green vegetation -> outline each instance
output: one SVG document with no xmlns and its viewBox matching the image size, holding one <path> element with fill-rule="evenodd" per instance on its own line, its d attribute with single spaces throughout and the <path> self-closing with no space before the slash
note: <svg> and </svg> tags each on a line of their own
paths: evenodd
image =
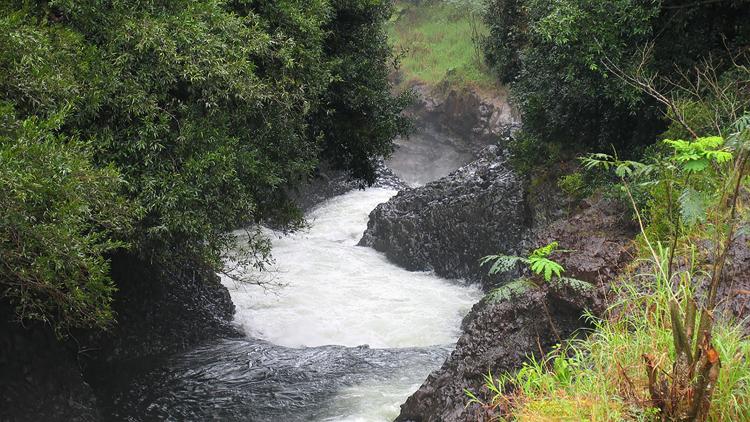
<svg viewBox="0 0 750 422">
<path fill-rule="evenodd" d="M 480 404 L 490 417 L 520 420 L 750 420 L 750 344 L 741 321 L 735 321 L 718 306 L 729 284 L 724 269 L 731 251 L 750 221 L 745 202 L 750 188 L 748 157 L 750 153 L 750 62 L 750 10 L 746 2 L 658 2 L 565 0 L 551 3 L 533 0 L 491 0 L 485 18 L 490 34 L 484 41 L 487 58 L 504 83 L 509 83 L 525 127 L 514 143 L 515 161 L 523 171 L 531 171 L 535 165 L 584 153 L 582 170 L 560 178 L 557 186 L 572 196 L 588 194 L 593 187 L 629 203 L 642 232 L 636 240 L 637 258 L 619 280 L 609 281 L 617 299 L 602 317 L 587 316 L 595 328 L 582 339 L 569 340 L 539 360 L 531 359 L 516 373 L 485 376 L 488 397 L 470 394 L 470 403 Z M 591 176 L 603 169 L 609 176 Z"/>
<path fill-rule="evenodd" d="M 688 296 L 684 290 L 673 295 L 670 286 L 654 285 L 647 287 L 640 281 L 634 279 L 617 285 L 618 302 L 614 304 L 609 317 L 604 319 L 589 317 L 594 331 L 584 339 L 571 341 L 551 352 L 541 360 L 529 359 L 517 373 L 492 376 L 486 380 L 488 391 L 496 391 L 492 396 L 470 398 L 470 402 L 480 403 L 488 414 L 511 416 L 520 421 L 552 421 L 593 420 L 597 421 L 658 420 L 658 409 L 652 406 L 643 354 L 665 364 L 674 360 L 673 342 L 669 304 L 676 300 L 685 305 Z M 739 326 L 723 321 L 716 327 L 713 343 L 722 366 L 714 392 L 708 420 L 720 421 L 735 420 L 747 420 L 750 415 L 750 361 L 746 358 L 750 352 L 750 344 Z"/>
<path fill-rule="evenodd" d="M 103 255 L 127 244 L 123 243 L 139 213 L 121 194 L 123 182 L 114 167 L 95 168 L 92 164 L 91 145 L 58 134 L 64 116 L 57 115 L 45 120 L 32 117 L 18 123 L 5 119 L 0 138 L 0 237 L 3 241 L 0 250 L 0 278 L 3 282 L 4 295 L 16 304 L 19 314 L 29 318 L 58 323 L 57 329 L 65 330 L 69 323 L 104 326 L 112 320 L 110 303 L 114 287 L 108 276 L 108 264 Z"/>
<path fill-rule="evenodd" d="M 408 121 L 398 115 L 408 99 L 391 97 L 387 76 L 393 64 L 383 25 L 391 14 L 390 2 L 369 0 L 265 1 L 260 0 L 142 1 L 56 1 L 10 0 L 0 5 L 0 224 L 0 296 L 17 309 L 18 318 L 43 320 L 58 328 L 104 326 L 112 321 L 110 302 L 115 287 L 106 270 L 110 251 L 129 245 L 130 253 L 153 262 L 199 260 L 220 268 L 222 251 L 234 240 L 228 232 L 241 225 L 272 218 L 281 223 L 293 223 L 300 217 L 284 193 L 308 176 L 322 159 L 369 183 L 374 179 L 374 159 L 391 151 L 391 138 L 408 130 Z M 252 236 L 247 258 L 259 267 L 269 259 L 268 242 Z"/>
<path fill-rule="evenodd" d="M 564 192 L 568 195 L 575 198 L 579 198 L 583 196 L 586 188 L 586 183 L 583 174 L 580 172 L 573 172 L 573 173 L 559 177 L 557 182 L 557 186 Z"/>
<path fill-rule="evenodd" d="M 571 340 L 539 361 L 531 359 L 516 374 L 485 375 L 486 387 L 494 395 L 484 401 L 467 390 L 471 403 L 478 403 L 490 413 L 511 416 L 519 420 L 650 420 L 661 416 L 671 420 L 744 420 L 750 418 L 750 343 L 739 324 L 721 317 L 716 308 L 723 267 L 739 226 L 746 223 L 747 217 L 743 201 L 750 185 L 746 177 L 748 153 L 750 149 L 750 116 L 737 122 L 726 145 L 721 137 L 700 138 L 692 142 L 666 140 L 672 153 L 656 156 L 651 164 L 620 160 L 603 154 L 594 154 L 584 159 L 585 166 L 613 170 L 622 181 L 622 186 L 633 199 L 631 186 L 637 184 L 665 202 L 649 202 L 654 227 L 668 226 L 666 231 L 643 226 L 640 209 L 634 208 L 642 225 L 641 260 L 634 265 L 634 273 L 614 286 L 618 299 L 604 319 L 588 316 L 594 327 L 593 333 L 583 340 Z M 702 264 L 700 240 L 710 233 L 714 240 L 713 263 Z M 700 296 L 695 293 L 703 282 L 708 282 L 708 295 Z M 659 214 L 653 211 L 664 209 L 668 212 Z"/>
<path fill-rule="evenodd" d="M 733 122 L 730 110 L 717 110 L 708 91 L 717 92 L 712 85 L 747 84 L 737 66 L 747 66 L 746 46 L 750 43 L 750 9 L 745 1 L 702 2 L 611 0 L 564 0 L 552 2 L 539 0 L 490 0 L 484 19 L 490 33 L 483 42 L 487 60 L 504 83 L 509 83 L 515 103 L 522 115 L 524 134 L 519 137 L 518 153 L 537 163 L 557 159 L 561 150 L 568 155 L 592 150 L 611 151 L 612 144 L 626 156 L 636 156 L 643 151 L 642 147 L 653 143 L 669 124 L 663 117 L 684 117 L 684 113 L 663 101 L 672 97 L 682 110 L 690 110 L 691 126 L 698 130 L 710 128 L 712 132 Z M 736 111 L 747 105 L 747 93 L 739 89 L 729 89 L 739 97 L 731 99 Z M 715 110 L 725 117 L 718 126 L 714 124 Z M 666 137 L 682 137 L 686 135 L 671 133 Z M 687 95 L 692 99 L 688 102 L 679 98 Z"/>
<path fill-rule="evenodd" d="M 665 144 L 673 149 L 672 155 L 657 156 L 651 164 L 619 160 L 597 154 L 583 159 L 588 167 L 600 166 L 608 170 L 613 167 L 632 203 L 642 229 L 643 249 L 650 253 L 655 271 L 653 275 L 655 284 L 671 290 L 675 279 L 679 280 L 682 289 L 688 291 L 681 302 L 674 298 L 669 303 L 669 313 L 672 336 L 672 371 L 664 378 L 663 360 L 658 360 L 651 354 L 643 354 L 647 366 L 648 387 L 652 403 L 663 417 L 679 420 L 707 420 L 710 410 L 711 402 L 721 370 L 721 357 L 713 343 L 720 287 L 724 282 L 723 269 L 739 228 L 747 222 L 742 200 L 749 186 L 746 178 L 748 153 L 750 149 L 749 115 L 738 121 L 726 147 L 721 137 L 698 138 L 691 142 L 666 140 Z M 630 189 L 631 179 L 647 185 L 653 196 L 664 195 L 666 214 L 661 214 L 662 224 L 668 228 L 663 233 L 646 230 Z M 676 261 L 681 248 L 689 248 L 691 259 L 699 245 L 691 238 L 695 234 L 710 238 L 714 245 L 709 253 L 713 260 L 709 270 L 702 274 L 695 268 L 694 259 L 689 262 L 687 273 L 682 274 Z M 707 294 L 699 296 L 697 292 L 704 278 L 708 279 Z"/>
<path fill-rule="evenodd" d="M 397 53 L 400 52 L 400 69 L 403 84 L 414 82 L 423 82 L 435 87 L 444 84 L 457 87 L 468 86 L 489 89 L 493 88 L 496 84 L 488 68 L 484 65 L 482 53 L 478 45 L 479 39 L 485 35 L 486 31 L 481 19 L 481 2 L 469 0 L 429 0 L 420 2 L 406 1 L 395 1 L 395 13 L 389 25 L 389 35 Z"/>
<path fill-rule="evenodd" d="M 516 294 L 522 293 L 530 288 L 538 287 L 541 282 L 548 283 L 553 282 L 566 284 L 580 290 L 585 290 L 593 288 L 589 284 L 581 280 L 562 276 L 565 270 L 561 265 L 549 257 L 554 253 L 571 252 L 558 249 L 559 243 L 555 241 L 545 246 L 533 250 L 528 257 L 523 257 L 508 255 L 491 255 L 483 257 L 480 261 L 480 265 L 492 264 L 488 272 L 489 275 L 495 275 L 513 270 L 520 264 L 525 266 L 532 274 L 532 278 L 522 278 L 512 281 L 492 290 L 488 295 L 489 300 L 499 301 L 506 300 Z"/>
<path fill-rule="evenodd" d="M 632 204 L 641 228 L 639 259 L 633 264 L 632 273 L 612 285 L 618 298 L 603 319 L 588 315 L 595 329 L 586 339 L 569 341 L 539 361 L 532 359 L 517 373 L 485 376 L 486 388 L 495 394 L 484 401 L 469 391 L 470 403 L 478 403 L 490 413 L 526 420 L 651 420 L 657 418 L 669 420 L 744 420 L 750 418 L 750 340 L 743 334 L 743 326 L 720 313 L 717 307 L 722 287 L 730 282 L 723 276 L 723 269 L 740 229 L 747 226 L 749 216 L 745 204 L 750 185 L 747 175 L 750 150 L 750 115 L 744 115 L 727 132 L 727 141 L 717 136 L 698 138 L 693 141 L 665 140 L 663 152 L 651 155 L 648 163 L 624 160 L 605 154 L 591 154 L 582 160 L 587 168 L 600 168 L 615 173 Z M 637 188 L 651 198 L 642 209 L 634 197 Z"/>
</svg>

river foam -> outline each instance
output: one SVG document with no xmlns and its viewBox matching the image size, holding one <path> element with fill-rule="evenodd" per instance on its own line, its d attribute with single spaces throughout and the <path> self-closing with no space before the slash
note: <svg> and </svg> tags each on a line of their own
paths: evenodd
<svg viewBox="0 0 750 422">
<path fill-rule="evenodd" d="M 392 190 L 373 188 L 365 190 L 357 190 L 329 200 L 308 214 L 309 229 L 287 236 L 272 232 L 276 271 L 268 274 L 253 274 L 257 277 L 268 277 L 284 286 L 269 292 L 258 286 L 237 283 L 225 278 L 224 283 L 229 289 L 237 309 L 235 320 L 249 336 L 266 340 L 279 345 L 294 347 L 329 345 L 359 346 L 364 344 L 379 348 L 414 347 L 453 343 L 457 339 L 461 319 L 482 294 L 478 289 L 440 278 L 428 272 L 409 272 L 390 263 L 381 253 L 356 245 L 366 227 L 369 213 L 376 205 L 387 200 L 397 192 Z"/>
</svg>

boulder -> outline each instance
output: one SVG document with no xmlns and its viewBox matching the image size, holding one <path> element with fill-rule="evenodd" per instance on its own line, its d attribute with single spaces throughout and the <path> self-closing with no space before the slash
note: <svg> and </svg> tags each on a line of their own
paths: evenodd
<svg viewBox="0 0 750 422">
<path fill-rule="evenodd" d="M 472 421 L 482 420 L 488 414 L 476 404 L 466 407 L 468 399 L 463 389 L 468 389 L 484 400 L 491 396 L 484 386 L 483 375 L 489 371 L 497 375 L 519 369 L 528 356 L 540 357 L 555 345 L 572 336 L 579 330 L 588 328 L 586 322 L 581 316 L 588 309 L 599 315 L 606 307 L 607 282 L 631 259 L 631 242 L 636 230 L 628 221 L 626 211 L 604 199 L 586 203 L 569 217 L 544 228 L 535 229 L 526 242 L 527 247 L 546 244 L 556 239 L 562 248 L 576 251 L 554 257 L 566 268 L 566 275 L 576 277 L 591 285 L 585 290 L 571 284 L 549 283 L 497 301 L 484 300 L 475 306 L 463 322 L 463 332 L 454 351 L 440 369 L 433 372 L 416 392 L 403 404 L 397 421 L 431 422 Z"/>
<path fill-rule="evenodd" d="M 371 212 L 367 228 L 359 244 L 384 252 L 389 259 L 409 270 L 430 270 L 443 277 L 490 282 L 486 275 L 486 268 L 479 268 L 479 259 L 486 255 L 500 253 L 508 254 L 518 252 L 518 248 L 528 231 L 529 223 L 524 203 L 522 183 L 508 167 L 503 153 L 499 147 L 493 146 L 484 150 L 479 159 L 455 171 L 448 176 L 418 188 L 404 190 L 394 197 Z"/>
<path fill-rule="evenodd" d="M 577 302 L 557 295 L 549 288 L 529 291 L 505 301 L 497 302 L 482 301 L 473 308 L 463 324 L 463 332 L 454 351 L 439 370 L 433 371 L 419 389 L 401 407 L 401 412 L 396 421 L 430 422 L 471 421 L 483 420 L 480 415 L 486 414 L 476 405 L 466 406 L 469 399 L 463 389 L 471 391 L 483 400 L 491 397 L 483 386 L 483 376 L 490 371 L 495 374 L 517 370 L 529 355 L 539 357 L 542 351 L 546 351 L 563 339 L 571 336 L 575 330 L 586 325 L 580 318 L 582 309 Z"/>
<path fill-rule="evenodd" d="M 181 351 L 211 339 L 240 336 L 232 323 L 234 313 L 234 305 L 227 289 L 221 284 L 219 276 L 207 265 L 198 261 L 168 262 L 150 262 L 126 253 L 122 253 L 112 258 L 111 273 L 118 287 L 114 300 L 117 324 L 107 333 L 92 333 L 87 340 L 97 352 L 91 354 L 93 361 L 98 365 Z"/>
</svg>

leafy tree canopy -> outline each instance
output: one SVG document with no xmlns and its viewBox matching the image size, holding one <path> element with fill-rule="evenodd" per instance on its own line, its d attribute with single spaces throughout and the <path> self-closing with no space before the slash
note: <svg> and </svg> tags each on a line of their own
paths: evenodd
<svg viewBox="0 0 750 422">
<path fill-rule="evenodd" d="M 718 76 L 734 68 L 732 61 L 750 44 L 750 2 L 745 0 L 698 2 L 671 0 L 650 1 L 632 0 L 562 0 L 553 2 L 538 0 L 489 0 L 485 19 L 491 31 L 484 43 L 488 60 L 505 83 L 510 83 L 518 106 L 522 112 L 526 136 L 534 142 L 556 142 L 578 150 L 594 148 L 609 149 L 614 145 L 623 151 L 633 150 L 633 146 L 651 143 L 666 129 L 664 114 L 670 112 L 641 89 L 618 76 L 635 74 L 651 77 L 656 89 L 665 95 L 676 94 L 694 81 L 706 78 L 695 69 L 710 59 Z"/>
<path fill-rule="evenodd" d="M 263 1 L 253 0 L 178 0 L 166 2 L 119 0 L 11 0 L 0 5 L 0 102 L 3 106 L 2 124 L 3 189 L 17 189 L 33 176 L 38 181 L 29 188 L 39 199 L 33 206 L 15 192 L 3 198 L 1 252 L 15 254 L 24 246 L 9 240 L 21 222 L 37 214 L 55 228 L 43 233 L 50 238 L 23 253 L 29 254 L 0 278 L 0 292 L 19 307 L 21 317 L 67 320 L 73 325 L 98 325 L 108 319 L 107 306 L 113 287 L 106 274 L 106 252 L 127 243 L 141 257 L 152 260 L 201 259 L 219 266 L 221 252 L 231 240 L 227 233 L 238 226 L 272 217 L 289 223 L 298 216 L 283 192 L 307 177 L 322 158 L 370 183 L 374 178 L 374 159 L 390 152 L 392 138 L 408 129 L 408 122 L 398 115 L 407 99 L 391 97 L 386 76 L 392 61 L 381 24 L 390 14 L 390 2 L 366 0 Z M 91 260 L 59 273 L 47 268 L 39 270 L 44 283 L 66 287 L 50 297 L 41 286 L 20 279 L 38 257 L 47 256 L 62 261 L 77 250 L 79 258 Z M 257 242 L 253 252 L 260 262 L 268 258 L 267 243 Z M 52 218 L 54 213 L 73 206 L 77 211 L 64 219 Z M 82 291 L 80 301 L 68 283 L 95 288 Z M 94 319 L 69 310 L 73 302 Z M 59 191 L 47 196 L 59 184 Z"/>
</svg>

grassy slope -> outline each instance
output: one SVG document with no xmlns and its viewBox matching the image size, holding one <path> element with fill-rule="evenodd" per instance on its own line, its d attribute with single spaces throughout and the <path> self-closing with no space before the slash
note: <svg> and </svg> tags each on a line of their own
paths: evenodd
<svg viewBox="0 0 750 422">
<path fill-rule="evenodd" d="M 405 1 L 396 1 L 396 10 L 389 24 L 389 35 L 396 51 L 403 53 L 401 61 L 402 84 L 421 82 L 434 86 L 445 83 L 455 86 L 472 86 L 479 88 L 492 89 L 495 85 L 495 81 L 483 64 L 481 51 L 477 48 L 474 40 L 485 31 L 476 1 L 466 0 L 454 0 L 452 1 L 424 1 L 419 5 Z"/>
<path fill-rule="evenodd" d="M 525 421 L 649 421 L 658 419 L 650 401 L 647 373 L 643 355 L 652 355 L 664 371 L 670 371 L 675 354 L 669 304 L 674 297 L 685 312 L 689 289 L 696 284 L 696 280 L 708 271 L 699 261 L 694 261 L 691 248 L 680 254 L 683 269 L 673 274 L 678 288 L 673 292 L 673 284 L 664 282 L 657 272 L 655 262 L 642 240 L 637 242 L 638 254 L 631 271 L 612 283 L 617 302 L 611 304 L 610 312 L 601 319 L 590 317 L 595 329 L 585 338 L 567 342 L 540 361 L 530 359 L 516 374 L 500 374 L 487 380 L 487 390 L 493 393 L 476 399 L 498 413 L 514 415 L 512 420 Z M 709 421 L 750 421 L 750 339 L 745 335 L 743 323 L 718 314 L 712 342 L 719 355 L 721 366 L 708 417 Z M 702 242 L 708 235 L 696 230 L 691 235 L 693 245 Z M 667 262 L 667 251 L 659 250 L 659 262 Z"/>
<path fill-rule="evenodd" d="M 586 339 L 566 345 L 564 349 L 553 352 L 542 362 L 530 362 L 518 373 L 498 382 L 519 386 L 515 393 L 502 399 L 512 401 L 511 408 L 516 419 L 522 421 L 588 421 L 655 420 L 655 411 L 650 408 L 648 386 L 643 354 L 651 354 L 666 367 L 674 360 L 671 325 L 668 306 L 672 292 L 668 286 L 654 286 L 648 291 L 635 287 L 635 280 L 627 280 L 619 287 L 621 300 L 616 306 L 617 311 L 608 318 L 595 321 L 595 331 Z M 750 341 L 743 337 L 741 326 L 726 321 L 717 325 L 714 340 L 722 365 L 709 416 L 710 421 L 750 420 L 750 363 L 747 358 L 750 354 Z"/>
</svg>

